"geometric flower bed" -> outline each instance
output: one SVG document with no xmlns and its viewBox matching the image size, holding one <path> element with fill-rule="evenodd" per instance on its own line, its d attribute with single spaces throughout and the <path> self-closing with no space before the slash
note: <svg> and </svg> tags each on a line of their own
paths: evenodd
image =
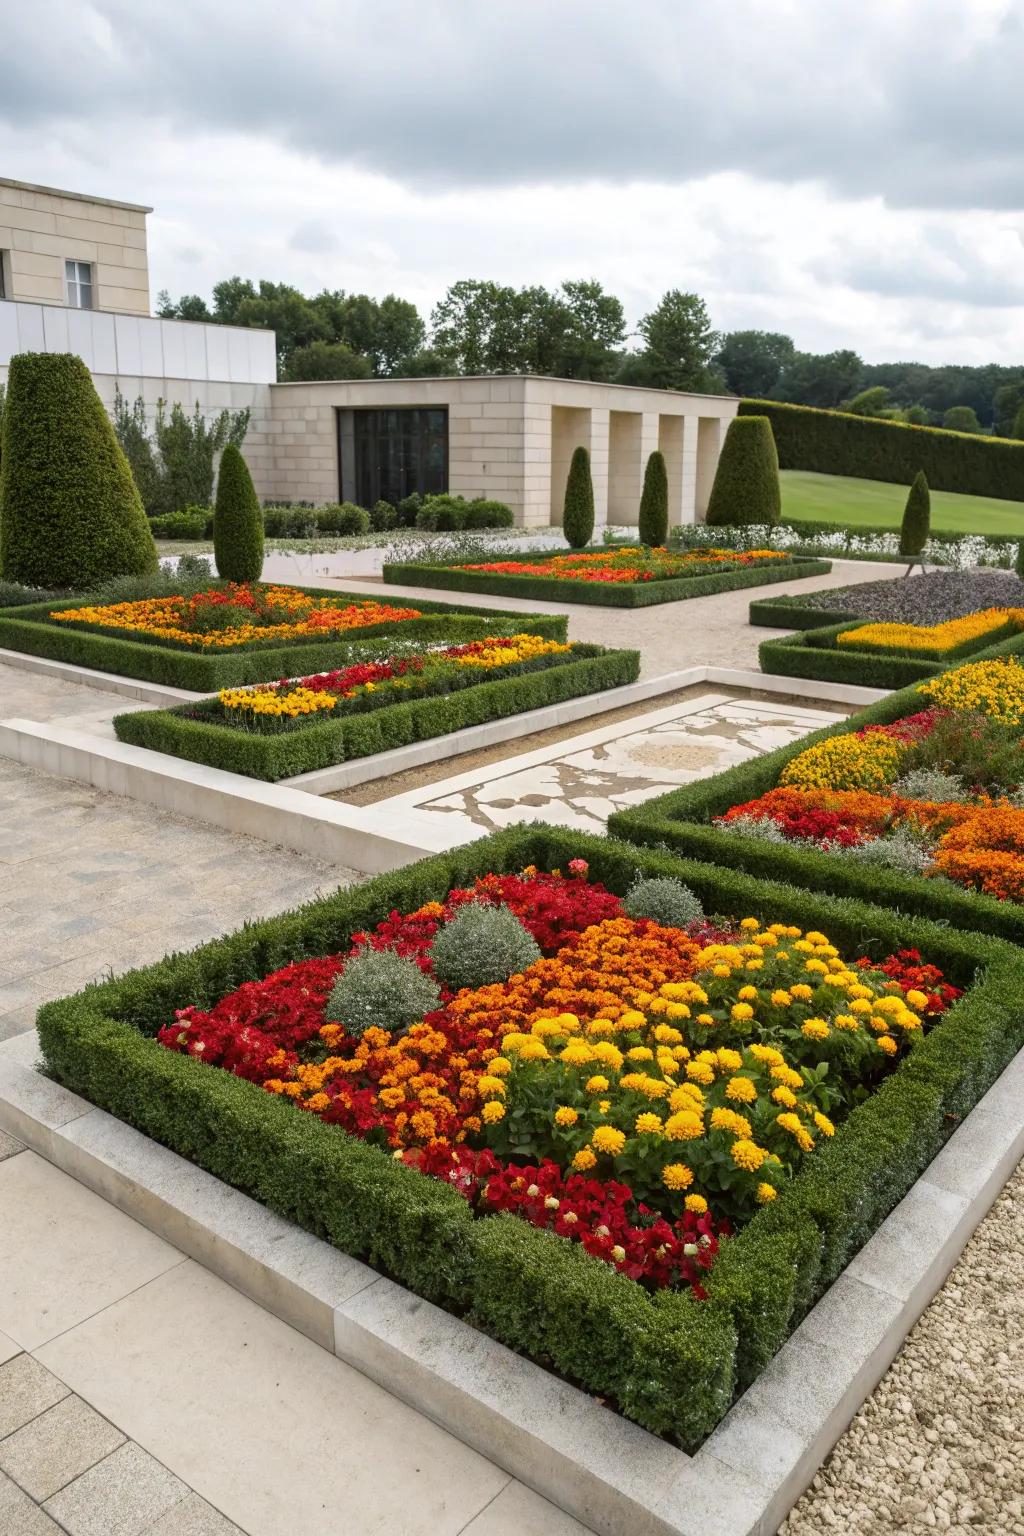
<svg viewBox="0 0 1024 1536">
<path fill-rule="evenodd" d="M 632 545 L 624 548 L 579 551 L 568 554 L 533 554 L 527 559 L 472 563 L 456 560 L 448 564 L 407 562 L 384 564 L 383 573 L 385 582 L 542 599 L 560 598 L 568 602 L 629 607 L 644 606 L 825 573 L 832 569 L 828 561 L 802 560 L 774 550 L 733 551 L 714 549 L 682 552 Z"/>
<path fill-rule="evenodd" d="M 856 618 L 878 622 L 934 625 L 991 607 L 1024 607 L 1024 584 L 1011 572 L 969 569 L 953 571 L 933 571 L 908 578 L 902 576 L 809 593 L 755 599 L 750 606 L 750 623 L 781 629 L 810 629 Z"/>
<path fill-rule="evenodd" d="M 116 717 L 113 724 L 120 740 L 271 782 L 596 691 L 622 686 L 637 680 L 639 653 L 560 641 L 522 632 L 432 649 L 409 647 L 327 672 L 249 688 L 225 688 L 217 697 L 169 710 L 138 711 Z"/>
<path fill-rule="evenodd" d="M 912 1183 L 1022 1043 L 1021 956 L 997 940 L 551 827 L 536 826 L 502 833 L 332 896 L 42 1008 L 38 1025 L 46 1062 L 58 1080 L 239 1188 L 566 1377 L 686 1449 L 694 1449 Z M 704 905 L 670 922 L 636 915 L 636 877 L 679 877 Z M 466 974 L 498 957 L 500 978 L 473 983 Z M 481 943 L 479 926 L 499 922 L 506 938 Z"/>
<path fill-rule="evenodd" d="M 1024 941 L 1024 665 L 1011 656 L 970 662 L 893 696 L 846 724 L 613 817 L 609 828 L 617 835 L 669 845 L 685 853 L 783 877 L 805 886 L 866 896 Z"/>
<path fill-rule="evenodd" d="M 565 639 L 565 618 L 469 610 L 442 603 L 420 602 L 414 607 L 371 600 L 362 595 L 283 586 L 215 582 L 202 592 L 117 603 L 60 600 L 23 606 L 0 613 L 0 645 L 63 661 L 197 691 L 261 681 L 337 665 L 353 656 L 353 644 L 392 634 L 422 641 L 472 639 L 515 628 L 555 639 Z"/>
<path fill-rule="evenodd" d="M 934 676 L 955 660 L 970 655 L 995 656 L 1024 648 L 1019 637 L 1024 626 L 1024 609 L 991 608 L 933 625 L 875 622 L 850 627 L 848 623 L 801 632 L 776 640 L 762 642 L 758 652 L 762 671 L 883 688 L 899 688 L 921 677 Z"/>
</svg>

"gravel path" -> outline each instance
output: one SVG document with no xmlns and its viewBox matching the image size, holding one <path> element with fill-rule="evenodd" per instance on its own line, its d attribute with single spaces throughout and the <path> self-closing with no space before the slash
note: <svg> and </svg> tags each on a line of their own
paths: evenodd
<svg viewBox="0 0 1024 1536">
<path fill-rule="evenodd" d="M 1022 1163 L 977 1230 L 946 1283 L 909 1336 L 903 1350 L 782 1527 L 779 1536 L 835 1536 L 838 1531 L 873 1536 L 938 1530 L 957 1536 L 1024 1536 L 1024 1463 L 1021 1406 L 1024 1401 L 1024 1290 L 1021 1285 L 1021 1254 L 1024 1249 L 1024 1167 Z"/>
<path fill-rule="evenodd" d="M 989 607 L 1024 606 L 1024 584 L 1013 573 L 980 570 L 935 573 L 868 582 L 849 587 L 814 592 L 801 599 L 803 605 L 824 611 L 854 612 L 866 619 L 927 624 L 938 623 Z"/>
</svg>

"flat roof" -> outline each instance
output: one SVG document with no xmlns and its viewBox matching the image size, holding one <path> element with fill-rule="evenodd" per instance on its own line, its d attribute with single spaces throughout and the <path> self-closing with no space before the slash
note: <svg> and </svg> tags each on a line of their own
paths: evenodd
<svg viewBox="0 0 1024 1536">
<path fill-rule="evenodd" d="M 354 386 L 397 384 L 413 384 L 453 382 L 464 383 L 478 381 L 503 381 L 515 379 L 531 380 L 634 391 L 663 395 L 699 395 L 705 398 L 728 400 L 741 398 L 734 394 L 722 394 L 698 390 L 676 390 L 647 385 L 628 384 L 534 373 L 494 373 L 473 375 L 426 375 L 327 380 L 327 379 L 279 381 L 273 387 L 280 388 L 346 384 Z"/>
<path fill-rule="evenodd" d="M 86 194 L 74 191 L 36 184 L 0 176 L 0 185 L 34 193 L 61 197 L 87 203 L 99 204 L 147 214 L 153 211 L 152 207 L 114 199 Z"/>
</svg>

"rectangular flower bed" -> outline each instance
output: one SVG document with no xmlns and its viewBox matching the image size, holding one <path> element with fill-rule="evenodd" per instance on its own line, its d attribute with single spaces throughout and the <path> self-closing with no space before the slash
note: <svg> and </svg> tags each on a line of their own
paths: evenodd
<svg viewBox="0 0 1024 1536">
<path fill-rule="evenodd" d="M 85 598 L 34 604 L 0 612 L 0 646 L 152 682 L 198 691 L 296 675 L 340 665 L 353 654 L 353 644 L 395 634 L 411 640 L 472 640 L 491 633 L 508 634 L 516 629 L 555 639 L 565 639 L 566 621 L 562 616 L 519 614 L 463 608 L 442 602 L 387 603 L 358 594 L 262 584 L 240 585 L 215 581 L 203 592 L 111 604 Z"/>
<path fill-rule="evenodd" d="M 1023 1042 L 1021 954 L 1000 941 L 545 825 L 499 833 L 43 1007 L 38 1024 L 47 1067 L 59 1081 L 286 1216 L 608 1401 L 646 1428 L 693 1450 L 900 1198 Z"/>
<path fill-rule="evenodd" d="M 525 633 L 432 649 L 417 648 L 292 681 L 222 690 L 218 697 L 170 710 L 137 711 L 115 717 L 113 724 L 119 740 L 271 781 L 321 768 L 635 681 L 639 670 L 639 653 L 546 639 Z"/>
<path fill-rule="evenodd" d="M 871 707 L 851 719 L 784 748 L 611 817 L 608 825 L 614 834 L 760 874 L 770 874 L 807 888 L 859 896 L 1024 943 L 1024 669 L 1017 655 L 1001 655 L 950 668 Z"/>
<path fill-rule="evenodd" d="M 937 571 L 859 583 L 845 587 L 756 599 L 750 605 L 750 623 L 778 629 L 814 629 L 844 622 L 867 621 L 890 624 L 935 625 L 993 608 L 1018 609 L 1024 607 L 1024 584 L 1011 572 L 975 569 Z"/>
<path fill-rule="evenodd" d="M 944 670 L 957 660 L 970 655 L 990 657 L 1024 648 L 1019 638 L 1024 618 L 1022 610 L 990 609 L 932 626 L 881 623 L 843 622 L 760 643 L 759 662 L 762 672 L 874 687 L 896 689 Z"/>
<path fill-rule="evenodd" d="M 611 606 L 639 607 L 826 573 L 832 568 L 828 561 L 802 559 L 774 550 L 735 551 L 715 549 L 673 551 L 632 546 L 532 555 L 521 560 L 437 563 L 397 562 L 384 565 L 384 580 L 390 583 Z"/>
</svg>

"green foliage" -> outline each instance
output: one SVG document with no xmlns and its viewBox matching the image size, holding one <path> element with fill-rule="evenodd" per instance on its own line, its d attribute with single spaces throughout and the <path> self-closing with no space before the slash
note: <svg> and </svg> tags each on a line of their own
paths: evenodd
<svg viewBox="0 0 1024 1536">
<path fill-rule="evenodd" d="M 47 599 L 56 599 L 60 594 L 26 586 L 19 583 L 0 580 L 0 610 L 4 609 L 36 604 Z"/>
<path fill-rule="evenodd" d="M 335 719 L 311 718 L 300 727 L 280 734 L 264 735 L 226 726 L 212 714 L 192 706 L 183 711 L 140 711 L 116 717 L 115 730 L 121 740 L 270 782 L 440 736 L 508 716 L 630 683 L 638 676 L 639 659 L 636 651 L 603 651 L 601 647 L 579 644 L 569 653 L 522 663 L 514 674 L 483 683 L 469 676 L 456 691 L 431 694 L 400 703 L 387 703 Z M 320 660 L 312 664 L 279 650 L 267 653 L 276 666 L 249 657 L 249 668 L 264 678 L 330 669 L 352 656 L 321 646 Z M 443 636 L 449 643 L 480 637 L 480 627 L 468 624 Z M 0 618 L 0 639 L 10 622 Z M 244 658 L 234 657 L 234 669 Z"/>
<path fill-rule="evenodd" d="M 11 360 L 0 454 L 0 576 L 32 587 L 83 590 L 118 574 L 139 574 L 154 570 L 158 563 L 155 546 L 131 472 L 84 362 L 73 355 L 20 353 Z"/>
<path fill-rule="evenodd" d="M 624 909 L 629 916 L 635 919 L 647 918 L 663 926 L 682 928 L 704 917 L 704 911 L 700 902 L 690 889 L 673 877 L 639 879 L 627 893 L 623 901 Z"/>
<path fill-rule="evenodd" d="M 730 423 L 721 452 L 707 511 L 707 525 L 741 525 L 772 526 L 778 522 L 781 509 L 781 491 L 779 479 L 779 463 L 770 421 L 766 416 L 738 416 Z"/>
<path fill-rule="evenodd" d="M 918 654 L 903 655 L 864 651 L 836 645 L 836 636 L 850 627 L 850 622 L 863 623 L 863 619 L 853 615 L 837 623 L 819 627 L 823 617 L 835 618 L 818 610 L 814 611 L 814 627 L 804 626 L 800 633 L 763 641 L 759 648 L 759 667 L 766 673 L 885 689 L 898 689 L 943 670 L 943 663 Z M 787 627 L 789 619 L 780 615 L 767 614 L 763 621 L 774 627 Z M 811 614 L 812 610 L 803 609 L 803 615 Z"/>
<path fill-rule="evenodd" d="M 282 374 L 282 379 L 287 382 L 327 380 L 362 379 L 372 377 L 374 368 L 369 358 L 357 353 L 345 343 L 318 340 L 292 350 Z"/>
<path fill-rule="evenodd" d="M 975 434 L 984 431 L 973 407 L 966 405 L 955 405 L 944 412 L 942 420 L 942 427 L 947 430 Z"/>
<path fill-rule="evenodd" d="M 1009 435 L 1015 440 L 1019 441 L 1024 440 L 1024 401 L 1022 401 L 1015 414 Z"/>
<path fill-rule="evenodd" d="M 453 531 L 509 527 L 514 525 L 513 513 L 506 504 L 485 498 L 468 499 L 447 493 L 423 496 L 415 516 L 415 526 L 426 531 Z"/>
<path fill-rule="evenodd" d="M 624 583 L 603 583 L 456 569 L 450 564 L 440 565 L 398 561 L 385 563 L 383 571 L 384 582 L 511 597 L 546 600 L 560 599 L 568 603 L 626 608 L 644 607 L 824 574 L 832 569 L 830 561 L 797 556 L 790 560 L 715 572 L 703 567 L 704 573 L 648 582 Z M 543 561 L 544 555 L 532 554 L 531 561 Z"/>
<path fill-rule="evenodd" d="M 208 506 L 212 499 L 216 458 L 229 442 L 241 447 L 251 421 L 249 408 L 234 412 L 224 409 L 207 422 L 197 401 L 190 417 L 179 403 L 172 405 L 169 416 L 162 398 L 157 404 L 152 438 L 148 429 L 145 401 L 139 396 L 130 408 L 119 388 L 115 388 L 114 429 L 129 462 L 145 508 L 150 516 L 162 516 L 197 506 Z"/>
<path fill-rule="evenodd" d="M 612 378 L 625 337 L 625 319 L 621 303 L 594 281 L 565 282 L 555 293 L 540 287 L 517 289 L 491 282 L 463 280 L 451 285 L 432 313 L 433 348 L 439 357 L 448 359 L 448 371 L 465 374 L 502 373 L 538 373 L 566 377 L 605 380 Z"/>
<path fill-rule="evenodd" d="M 1014 565 L 1015 572 L 1022 581 L 1024 581 L 1024 538 L 1017 543 L 1017 547 Z"/>
<path fill-rule="evenodd" d="M 714 358 L 714 365 L 722 371 L 727 390 L 741 396 L 759 397 L 769 394 L 777 383 L 784 368 L 791 363 L 795 355 L 794 343 L 788 335 L 757 330 L 744 330 L 726 333 Z"/>
<path fill-rule="evenodd" d="M 889 416 L 889 389 L 884 386 L 873 386 L 861 391 L 850 400 L 844 409 L 853 414 L 876 418 Z"/>
<path fill-rule="evenodd" d="M 637 329 L 644 345 L 639 352 L 627 356 L 617 376 L 619 382 L 649 387 L 685 391 L 714 389 L 721 386 L 721 379 L 714 374 L 710 361 L 718 346 L 719 336 L 713 329 L 706 304 L 699 295 L 674 289 L 667 291 L 655 309 L 641 318 Z"/>
<path fill-rule="evenodd" d="M 739 413 L 767 415 L 772 423 L 781 468 L 909 484 L 919 470 L 925 471 L 930 488 L 1019 501 L 1024 500 L 1024 444 L 1003 439 L 972 435 L 894 421 L 886 421 L 764 400 L 743 400 Z"/>
<path fill-rule="evenodd" d="M 228 444 L 222 456 L 218 481 L 213 530 L 214 552 L 218 575 L 225 580 L 242 583 L 258 581 L 261 577 L 264 555 L 264 535 L 263 514 L 246 464 L 239 449 L 234 444 Z"/>
<path fill-rule="evenodd" d="M 155 539 L 162 540 L 201 540 L 211 536 L 213 524 L 213 511 L 208 508 L 190 508 L 151 518 L 149 527 Z"/>
<path fill-rule="evenodd" d="M 930 499 L 928 482 L 923 470 L 918 470 L 910 487 L 901 525 L 900 538 L 900 554 L 905 557 L 918 557 L 928 541 L 930 527 Z"/>
<path fill-rule="evenodd" d="M 585 548 L 592 538 L 595 518 L 594 496 L 589 454 L 586 448 L 579 446 L 573 452 L 566 484 L 563 513 L 563 532 L 567 541 L 572 548 L 579 549 Z"/>
<path fill-rule="evenodd" d="M 372 1026 L 399 1035 L 439 1006 L 440 994 L 437 984 L 419 968 L 415 961 L 390 949 L 365 948 L 347 961 L 327 1000 L 324 1018 L 342 1025 L 357 1040 Z"/>
<path fill-rule="evenodd" d="M 503 982 L 541 958 L 541 950 L 515 914 L 507 907 L 474 901 L 459 907 L 453 917 L 438 929 L 431 950 L 433 970 L 437 978 L 453 992 Z"/>
<path fill-rule="evenodd" d="M 917 404 L 912 404 L 902 409 L 899 415 L 899 419 L 908 424 L 917 425 L 931 425 L 931 414 L 924 406 Z"/>
<path fill-rule="evenodd" d="M 400 526 L 400 514 L 397 508 L 390 503 L 381 499 L 376 502 L 369 512 L 369 524 L 372 531 L 377 532 L 388 531 Z"/>
<path fill-rule="evenodd" d="M 640 505 L 638 534 L 641 543 L 649 547 L 664 547 L 668 533 L 668 480 L 664 454 L 656 450 L 650 454 L 646 467 Z"/>
</svg>

